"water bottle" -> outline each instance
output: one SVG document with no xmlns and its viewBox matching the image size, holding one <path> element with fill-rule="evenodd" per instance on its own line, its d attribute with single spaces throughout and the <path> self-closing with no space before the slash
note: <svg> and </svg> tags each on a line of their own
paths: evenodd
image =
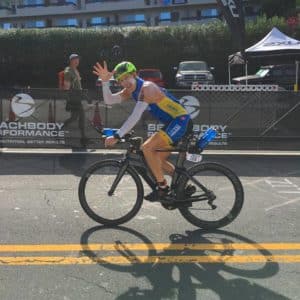
<svg viewBox="0 0 300 300">
<path fill-rule="evenodd" d="M 206 130 L 202 136 L 198 139 L 197 143 L 197 147 L 202 150 L 216 137 L 217 133 L 216 129 L 210 128 Z"/>
<path fill-rule="evenodd" d="M 118 129 L 110 128 L 103 128 L 102 133 L 104 135 L 107 137 L 112 136 L 116 133 Z"/>
</svg>

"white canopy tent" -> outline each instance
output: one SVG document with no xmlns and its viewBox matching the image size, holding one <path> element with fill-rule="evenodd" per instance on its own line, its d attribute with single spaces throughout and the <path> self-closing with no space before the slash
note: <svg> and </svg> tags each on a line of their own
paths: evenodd
<svg viewBox="0 0 300 300">
<path fill-rule="evenodd" d="M 280 55 L 300 55 L 300 41 L 292 38 L 279 31 L 275 26 L 263 39 L 254 45 L 245 50 L 246 57 L 260 57 Z"/>
<path fill-rule="evenodd" d="M 245 56 L 243 60 L 236 61 L 239 63 L 244 63 L 246 66 L 246 77 L 247 75 L 247 65 L 249 59 L 262 58 L 284 57 L 288 60 L 292 60 L 296 62 L 296 85 L 298 82 L 298 75 L 300 54 L 300 41 L 292 38 L 286 35 L 274 27 L 263 39 L 254 45 L 245 50 Z M 230 62 L 231 55 L 228 60 L 228 71 L 230 75 L 230 67 L 233 63 Z"/>
</svg>

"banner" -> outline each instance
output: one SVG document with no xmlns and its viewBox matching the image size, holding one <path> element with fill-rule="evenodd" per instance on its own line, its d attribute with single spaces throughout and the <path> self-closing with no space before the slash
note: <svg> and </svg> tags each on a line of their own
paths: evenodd
<svg viewBox="0 0 300 300">
<path fill-rule="evenodd" d="M 1 99 L 0 108 L 0 142 L 3 147 L 21 147 L 28 148 L 32 147 L 51 148 L 96 147 L 102 147 L 100 140 L 100 132 L 103 126 L 99 101 L 94 97 L 93 104 L 89 104 L 83 92 L 68 93 L 53 89 L 24 89 L 22 90 L 2 90 L 0 94 Z"/>
<path fill-rule="evenodd" d="M 236 45 L 240 51 L 244 51 L 245 45 L 245 25 L 243 7 L 242 0 L 217 0 L 217 2 L 220 7 L 224 17 L 232 33 L 233 38 L 236 44 Z"/>
<path fill-rule="evenodd" d="M 125 101 L 120 105 L 105 106 L 102 97 L 102 91 L 88 90 L 88 97 L 80 92 L 76 93 L 68 93 L 53 89 L 38 89 L 6 90 L 0 89 L 0 147 L 20 148 L 84 148 L 95 149 L 104 148 L 104 143 L 100 133 L 103 127 L 120 128 L 134 109 L 135 101 Z M 300 93 L 286 91 L 264 90 L 259 90 L 257 85 L 252 91 L 244 91 L 240 89 L 230 89 L 226 86 L 213 86 L 206 89 L 200 86 L 198 90 L 174 90 L 170 91 L 182 104 L 191 116 L 193 123 L 193 129 L 195 137 L 201 136 L 209 127 L 215 128 L 218 134 L 215 140 L 208 146 L 212 149 L 235 149 L 294 150 L 300 148 Z M 154 118 L 147 110 L 134 129 L 136 136 L 141 136 L 145 139 L 159 130 L 164 126 Z M 116 147 L 127 147 L 123 143 Z"/>
</svg>

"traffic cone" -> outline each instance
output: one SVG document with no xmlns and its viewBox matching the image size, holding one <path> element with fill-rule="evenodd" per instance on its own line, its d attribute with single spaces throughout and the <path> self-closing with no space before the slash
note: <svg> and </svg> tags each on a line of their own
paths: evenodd
<svg viewBox="0 0 300 300">
<path fill-rule="evenodd" d="M 102 120 L 100 114 L 99 105 L 97 101 L 95 108 L 94 115 L 92 122 L 93 126 L 99 131 L 101 131 L 103 128 Z"/>
<path fill-rule="evenodd" d="M 54 123 L 54 119 L 52 106 L 52 102 L 49 103 L 48 114 L 48 123 Z"/>
<path fill-rule="evenodd" d="M 14 122 L 16 120 L 16 116 L 12 109 L 12 99 L 10 99 L 10 103 L 9 108 L 10 106 L 9 112 L 9 116 L 8 121 L 10 122 Z"/>
</svg>

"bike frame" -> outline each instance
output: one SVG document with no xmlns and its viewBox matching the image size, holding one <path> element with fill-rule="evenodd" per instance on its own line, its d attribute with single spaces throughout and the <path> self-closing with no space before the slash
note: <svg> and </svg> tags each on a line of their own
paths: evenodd
<svg viewBox="0 0 300 300">
<path fill-rule="evenodd" d="M 120 161 L 121 163 L 121 167 L 108 193 L 110 195 L 112 195 L 121 179 L 124 175 L 128 167 L 132 167 L 145 181 L 150 187 L 153 191 L 156 187 L 156 181 L 147 163 L 141 150 L 134 150 L 131 148 L 129 148 L 126 153 L 124 159 Z M 180 149 L 160 149 L 156 151 L 161 152 L 177 152 L 178 154 L 177 160 L 175 166 L 175 171 L 172 177 L 171 186 L 171 192 L 175 192 L 177 182 L 180 176 L 185 176 L 198 186 L 203 190 L 204 194 L 196 197 L 196 200 L 193 196 L 185 200 L 190 201 L 194 201 L 209 200 L 208 196 L 211 192 L 196 179 L 188 173 L 184 165 L 185 160 L 186 162 L 186 150 Z"/>
</svg>

